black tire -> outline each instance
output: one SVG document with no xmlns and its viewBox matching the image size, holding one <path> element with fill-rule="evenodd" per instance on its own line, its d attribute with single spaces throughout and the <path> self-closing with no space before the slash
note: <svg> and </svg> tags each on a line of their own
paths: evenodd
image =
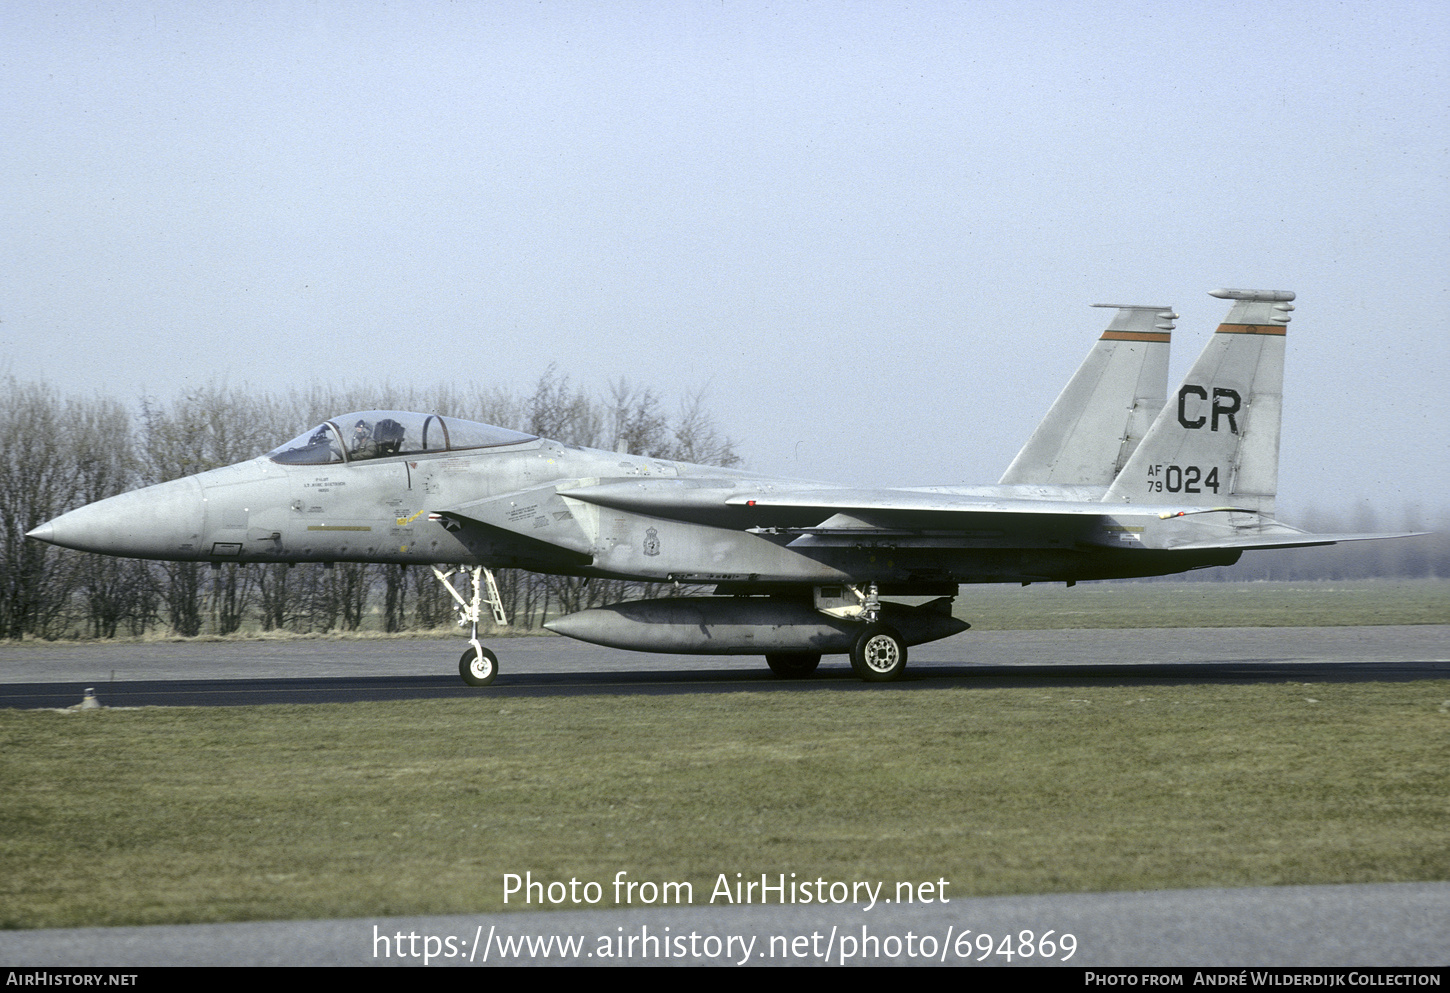
<svg viewBox="0 0 1450 993">
<path fill-rule="evenodd" d="M 817 669 L 822 657 L 820 653 L 792 653 L 772 653 L 765 656 L 766 661 L 772 671 L 776 676 L 784 678 L 802 678 L 810 676 Z"/>
<path fill-rule="evenodd" d="M 850 657 L 853 670 L 858 677 L 867 682 L 886 682 L 898 679 L 904 670 L 907 658 L 907 649 L 900 635 L 888 625 L 876 624 L 868 627 L 857 639 L 852 648 Z"/>
<path fill-rule="evenodd" d="M 463 681 L 470 686 L 487 686 L 493 682 L 498 672 L 498 663 L 496 655 L 489 649 L 485 647 L 478 653 L 471 644 L 460 658 L 459 668 Z"/>
</svg>

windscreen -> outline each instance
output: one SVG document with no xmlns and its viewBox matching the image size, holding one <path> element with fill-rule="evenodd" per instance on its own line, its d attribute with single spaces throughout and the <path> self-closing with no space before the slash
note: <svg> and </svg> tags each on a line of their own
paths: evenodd
<svg viewBox="0 0 1450 993">
<path fill-rule="evenodd" d="M 324 464 L 512 445 L 534 440 L 535 436 L 498 427 L 431 414 L 397 411 L 365 411 L 347 414 L 327 421 L 268 453 L 273 461 L 286 464 Z"/>
</svg>

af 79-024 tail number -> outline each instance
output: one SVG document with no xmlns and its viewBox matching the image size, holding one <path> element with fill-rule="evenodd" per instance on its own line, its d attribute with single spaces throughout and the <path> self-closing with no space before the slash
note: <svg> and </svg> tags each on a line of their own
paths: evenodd
<svg viewBox="0 0 1450 993">
<path fill-rule="evenodd" d="M 1209 467 L 1205 477 L 1201 467 L 1195 465 L 1181 466 L 1174 464 L 1157 464 L 1148 466 L 1148 487 L 1150 491 L 1161 492 L 1198 494 L 1207 491 L 1215 494 L 1219 492 L 1219 468 L 1215 466 Z"/>
</svg>

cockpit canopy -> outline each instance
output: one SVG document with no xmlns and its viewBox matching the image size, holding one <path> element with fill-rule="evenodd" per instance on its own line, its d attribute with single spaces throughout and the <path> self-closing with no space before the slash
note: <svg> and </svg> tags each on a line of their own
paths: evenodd
<svg viewBox="0 0 1450 993">
<path fill-rule="evenodd" d="M 268 453 L 267 457 L 279 463 L 304 465 L 350 462 L 391 456 L 449 452 L 517 444 L 535 440 L 535 436 L 507 429 L 439 415 L 399 411 L 374 410 L 346 414 L 327 421 Z"/>
</svg>

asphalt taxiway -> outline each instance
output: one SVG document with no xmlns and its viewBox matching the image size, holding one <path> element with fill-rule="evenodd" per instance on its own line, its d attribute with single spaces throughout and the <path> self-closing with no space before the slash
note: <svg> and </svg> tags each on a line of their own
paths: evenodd
<svg viewBox="0 0 1450 993">
<path fill-rule="evenodd" d="M 925 905 L 804 907 L 785 905 L 743 907 L 691 906 L 672 909 L 528 912 L 506 914 L 0 932 L 0 964 L 32 966 L 215 966 L 822 965 L 918 965 L 1243 968 L 1262 967 L 1444 967 L 1450 883 L 1193 890 L 975 898 Z"/>
<path fill-rule="evenodd" d="M 501 638 L 488 642 L 500 658 L 500 675 L 490 688 L 467 688 L 456 673 L 463 640 L 387 638 L 36 644 L 0 645 L 0 708 L 64 707 L 78 703 L 87 687 L 107 706 L 327 703 L 389 699 L 601 693 L 794 692 L 822 689 L 865 691 L 927 689 L 940 686 L 1003 686 L 1046 680 L 1062 684 L 1170 681 L 1393 681 L 1450 677 L 1450 625 L 1367 627 L 1084 630 L 971 632 L 912 649 L 904 679 L 884 687 L 855 680 L 843 656 L 828 656 L 811 679 L 779 680 L 756 657 L 655 655 L 617 651 L 550 636 Z"/>
</svg>

